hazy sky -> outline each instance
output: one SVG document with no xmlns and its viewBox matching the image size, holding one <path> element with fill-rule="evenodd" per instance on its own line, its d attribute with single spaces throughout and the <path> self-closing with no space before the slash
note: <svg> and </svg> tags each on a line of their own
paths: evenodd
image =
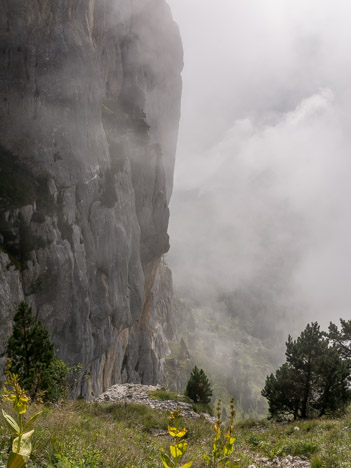
<svg viewBox="0 0 351 468">
<path fill-rule="evenodd" d="M 171 250 L 167 258 L 172 267 L 176 288 L 188 287 L 205 295 L 223 289 L 234 289 L 257 278 L 271 277 L 270 283 L 283 282 L 285 292 L 304 304 L 308 319 L 351 318 L 351 44 L 351 1 L 297 0 L 168 0 L 180 29 L 184 48 L 183 94 L 182 111 L 170 224 Z"/>
</svg>

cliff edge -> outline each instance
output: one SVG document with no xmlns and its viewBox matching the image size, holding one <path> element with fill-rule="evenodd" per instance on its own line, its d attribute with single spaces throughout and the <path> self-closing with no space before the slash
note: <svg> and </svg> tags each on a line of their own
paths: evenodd
<svg viewBox="0 0 351 468">
<path fill-rule="evenodd" d="M 84 396 L 96 396 L 117 382 L 152 384 L 159 382 L 167 347 L 167 336 L 173 334 L 170 305 L 172 289 L 170 271 L 161 264 L 162 255 L 170 249 L 167 229 L 180 110 L 182 50 L 178 29 L 164 0 L 83 0 L 50 2 L 13 0 L 2 0 L 0 24 L 0 356 L 4 365 L 7 338 L 11 332 L 12 319 L 20 300 L 24 299 L 32 305 L 34 313 L 49 329 L 59 357 L 71 364 L 80 362 L 91 377 L 82 390 Z"/>
</svg>

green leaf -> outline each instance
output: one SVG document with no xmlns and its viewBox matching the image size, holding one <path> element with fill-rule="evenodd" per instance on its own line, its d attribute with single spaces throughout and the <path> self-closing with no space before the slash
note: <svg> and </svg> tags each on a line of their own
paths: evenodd
<svg viewBox="0 0 351 468">
<path fill-rule="evenodd" d="M 30 399 L 24 394 L 20 394 L 18 395 L 17 395 L 15 400 L 14 401 L 13 407 L 14 411 L 18 414 L 22 414 L 26 413 L 28 405 L 28 403 Z M 23 390 L 20 391 L 23 392 Z"/>
<path fill-rule="evenodd" d="M 190 468 L 192 465 L 193 461 L 189 461 L 191 462 L 187 462 L 187 463 L 180 466 L 179 468 Z"/>
<path fill-rule="evenodd" d="M 234 446 L 233 448 L 233 445 L 229 444 L 226 444 L 224 447 L 224 453 L 226 456 L 230 455 L 233 450 Z"/>
<path fill-rule="evenodd" d="M 40 412 L 31 417 L 27 423 L 26 423 L 24 427 L 24 431 L 26 431 L 32 426 L 35 421 L 39 416 L 42 412 L 41 410 Z"/>
<path fill-rule="evenodd" d="M 168 431 L 171 436 L 174 437 L 180 438 L 184 436 L 185 435 L 187 431 L 186 428 L 184 428 L 181 430 L 180 430 L 176 427 L 174 427 L 168 426 Z"/>
<path fill-rule="evenodd" d="M 183 456 L 187 450 L 188 444 L 188 443 L 184 441 L 178 444 L 178 448 L 181 453 L 181 456 Z"/>
<path fill-rule="evenodd" d="M 187 431 L 186 428 L 181 429 L 183 430 L 179 430 L 175 436 L 175 437 L 180 438 L 185 436 L 183 435 L 185 435 Z"/>
<path fill-rule="evenodd" d="M 26 433 L 22 435 L 20 442 L 20 448 L 18 452 L 18 445 L 19 437 L 17 437 L 13 440 L 12 447 L 12 451 L 19 454 L 23 456 L 30 456 L 32 448 L 30 439 L 34 431 L 34 430 L 31 431 Z"/>
<path fill-rule="evenodd" d="M 20 429 L 18 425 L 14 419 L 3 410 L 2 409 L 3 416 L 7 425 L 10 429 L 12 431 L 16 434 L 20 433 Z"/>
<path fill-rule="evenodd" d="M 173 463 L 170 458 L 166 453 L 162 452 L 161 453 L 161 457 L 163 464 L 165 468 L 173 468 Z"/>
<path fill-rule="evenodd" d="M 172 456 L 177 459 L 182 457 L 185 453 L 187 449 L 188 445 L 187 442 L 182 442 L 177 445 L 171 445 L 170 447 L 170 451 Z"/>
<path fill-rule="evenodd" d="M 172 457 L 176 459 L 182 456 L 182 453 L 179 448 L 175 445 L 171 445 L 170 448 L 170 450 Z"/>
<path fill-rule="evenodd" d="M 29 460 L 29 456 L 25 456 L 12 452 L 11 451 L 7 464 L 7 468 L 23 468 Z"/>
</svg>

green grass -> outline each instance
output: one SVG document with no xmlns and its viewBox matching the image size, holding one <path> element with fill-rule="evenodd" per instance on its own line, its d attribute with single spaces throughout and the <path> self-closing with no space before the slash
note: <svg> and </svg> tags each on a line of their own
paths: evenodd
<svg viewBox="0 0 351 468">
<path fill-rule="evenodd" d="M 297 456 L 304 456 L 310 459 L 312 463 L 312 468 L 335 468 L 350 467 L 351 453 L 351 409 L 344 417 L 337 419 L 327 419 L 296 421 L 285 425 L 263 421 L 243 421 L 237 424 L 238 448 L 242 449 L 247 448 L 253 453 L 268 457 L 292 455 Z"/>
<path fill-rule="evenodd" d="M 148 392 L 148 396 L 152 399 L 164 401 L 170 400 L 172 401 L 188 403 L 192 403 L 191 399 L 184 395 L 179 395 L 178 393 L 161 389 L 161 390 L 150 391 Z"/>
<path fill-rule="evenodd" d="M 167 450 L 171 441 L 166 429 L 169 422 L 167 413 L 157 411 L 142 405 L 130 405 L 111 403 L 92 403 L 77 401 L 46 408 L 36 424 L 33 440 L 32 467 L 56 467 L 60 468 L 83 467 L 95 468 L 106 467 L 124 468 L 129 467 L 148 468 L 161 467 L 159 448 Z M 258 421 L 253 420 L 243 421 L 235 425 L 235 435 L 237 439 L 234 452 L 235 458 L 240 458 L 242 468 L 248 467 L 255 457 L 266 457 L 283 456 L 288 454 L 308 457 L 312 463 L 312 468 L 337 468 L 350 467 L 351 453 L 351 411 L 342 418 L 301 421 L 282 425 L 264 420 Z M 212 425 L 203 418 L 198 419 L 183 419 L 180 424 L 188 429 L 187 440 L 189 447 L 185 461 L 194 460 L 193 468 L 203 467 L 202 455 L 209 451 L 213 433 Z M 9 444 L 9 433 L 1 421 L 0 432 L 0 467 L 7 459 L 7 451 Z M 1 406 L 11 413 L 11 408 L 7 403 Z M 38 408 L 32 407 L 29 413 L 34 413 Z M 265 466 L 257 464 L 258 468 Z"/>
<path fill-rule="evenodd" d="M 212 416 L 214 416 L 214 409 L 212 405 L 211 404 L 203 403 L 194 403 L 193 401 L 192 406 L 192 410 L 197 413 L 199 414 L 204 413 L 206 413 Z"/>
<path fill-rule="evenodd" d="M 178 394 L 177 392 L 160 389 L 162 390 L 149 391 L 148 396 L 152 399 L 164 401 L 171 401 L 188 403 L 192 405 L 192 410 L 198 414 L 205 413 L 210 414 L 212 417 L 214 414 L 213 406 L 210 404 L 200 403 L 196 403 L 191 400 L 188 396 Z"/>
</svg>

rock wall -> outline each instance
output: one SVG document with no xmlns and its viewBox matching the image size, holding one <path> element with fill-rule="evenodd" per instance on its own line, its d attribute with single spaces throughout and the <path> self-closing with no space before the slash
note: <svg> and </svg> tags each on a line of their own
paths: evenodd
<svg viewBox="0 0 351 468">
<path fill-rule="evenodd" d="M 161 308 L 167 303 L 165 290 L 170 274 L 160 265 L 161 257 L 170 248 L 167 232 L 175 153 L 180 112 L 182 51 L 178 29 L 164 0 L 85 0 L 45 2 L 38 0 L 2 0 L 0 22 L 0 314 L 0 356 L 4 363 L 6 342 L 17 305 L 23 298 L 31 304 L 36 315 L 49 329 L 59 357 L 72 364 L 80 362 L 92 377 L 84 384 L 83 395 L 97 395 L 117 382 L 156 383 L 159 379 L 167 346 L 165 330 L 170 333 L 172 326 L 163 322 L 170 314 Z"/>
</svg>

